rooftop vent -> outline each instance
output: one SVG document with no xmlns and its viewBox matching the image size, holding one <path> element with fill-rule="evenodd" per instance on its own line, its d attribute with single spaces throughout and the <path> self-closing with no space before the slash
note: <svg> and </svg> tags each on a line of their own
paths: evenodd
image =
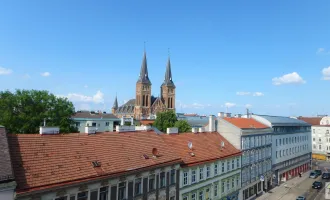
<svg viewBox="0 0 330 200">
<path fill-rule="evenodd" d="M 193 158 L 195 155 L 192 151 L 190 154 Z"/>
<path fill-rule="evenodd" d="M 191 151 L 193 147 L 193 146 L 192 142 L 188 142 L 188 147 Z"/>
<path fill-rule="evenodd" d="M 221 146 L 221 151 L 225 146 L 225 145 L 224 141 L 221 141 L 220 148 Z"/>
<path fill-rule="evenodd" d="M 100 167 L 101 165 L 98 161 L 94 161 L 92 162 L 93 166 L 94 167 Z"/>
<path fill-rule="evenodd" d="M 39 130 L 39 133 L 42 135 L 46 135 L 59 134 L 60 131 L 59 127 L 49 127 L 41 126 Z"/>
</svg>

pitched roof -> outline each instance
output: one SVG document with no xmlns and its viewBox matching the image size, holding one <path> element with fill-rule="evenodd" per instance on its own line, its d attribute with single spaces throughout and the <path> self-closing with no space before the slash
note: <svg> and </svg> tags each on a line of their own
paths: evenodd
<svg viewBox="0 0 330 200">
<path fill-rule="evenodd" d="M 190 133 L 172 134 L 168 135 L 166 134 L 160 135 L 169 146 L 180 156 L 184 163 L 186 165 L 190 166 L 212 161 L 218 159 L 220 159 L 240 154 L 240 150 L 236 149 L 233 145 L 226 140 L 223 136 L 216 132 L 208 132 L 206 133 Z M 192 150 L 188 149 L 188 143 L 192 141 Z M 225 146 L 221 151 L 221 142 L 224 142 Z M 190 156 L 192 151 L 196 155 L 194 156 Z"/>
<path fill-rule="evenodd" d="M 0 168 L 0 183 L 9 181 L 14 179 L 13 173 L 11 160 L 8 146 L 7 135 L 4 127 L 2 126 L 0 126 Z"/>
<path fill-rule="evenodd" d="M 74 118 L 89 118 L 102 119 L 113 118 L 117 118 L 116 116 L 110 113 L 97 113 L 97 112 L 93 114 L 89 112 L 81 111 L 83 112 L 77 112 L 71 117 Z"/>
<path fill-rule="evenodd" d="M 223 119 L 237 127 L 243 129 L 262 129 L 269 128 L 269 127 L 259 122 L 254 119 L 250 118 L 223 118 Z"/>
<path fill-rule="evenodd" d="M 164 81 L 162 85 L 170 86 L 175 88 L 175 86 L 172 79 L 171 66 L 170 58 L 168 58 L 168 60 L 166 68 L 165 77 Z"/>
<path fill-rule="evenodd" d="M 146 169 L 159 166 L 168 165 L 181 162 L 180 157 L 176 155 L 156 133 L 144 132 L 131 132 L 126 134 L 110 133 L 102 133 L 93 135 L 79 134 L 50 135 L 26 134 L 10 135 L 8 138 L 17 184 L 17 192 L 22 193 L 37 190 L 41 188 L 51 188 L 60 185 L 72 184 L 77 181 L 81 182 L 115 175 L 118 176 L 124 173 L 128 173 L 140 169 Z M 153 148 L 157 148 L 160 155 L 158 158 L 152 158 L 152 152 Z M 100 167 L 94 168 L 92 164 L 93 161 L 97 161 L 102 164 Z M 149 155 L 149 159 L 144 159 L 143 154 Z"/>
<path fill-rule="evenodd" d="M 298 117 L 298 119 L 306 122 L 312 125 L 320 125 L 320 123 L 322 119 L 322 117 Z"/>
<path fill-rule="evenodd" d="M 139 77 L 137 82 L 140 83 L 146 84 L 150 84 L 151 86 L 151 82 L 148 76 L 147 62 L 146 53 L 144 50 L 143 60 L 142 63 Z"/>
</svg>

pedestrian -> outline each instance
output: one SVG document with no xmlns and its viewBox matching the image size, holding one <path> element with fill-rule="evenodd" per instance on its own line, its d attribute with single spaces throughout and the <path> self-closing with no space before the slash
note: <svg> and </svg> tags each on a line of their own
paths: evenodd
<svg viewBox="0 0 330 200">
<path fill-rule="evenodd" d="M 300 171 L 299 173 L 299 177 L 302 177 L 302 173 Z"/>
</svg>

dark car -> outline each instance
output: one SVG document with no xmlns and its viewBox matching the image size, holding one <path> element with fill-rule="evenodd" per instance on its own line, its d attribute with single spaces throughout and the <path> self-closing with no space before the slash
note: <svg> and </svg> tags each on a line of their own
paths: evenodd
<svg viewBox="0 0 330 200">
<path fill-rule="evenodd" d="M 306 200 L 306 198 L 302 196 L 298 196 L 296 200 Z"/>
<path fill-rule="evenodd" d="M 318 176 L 321 175 L 322 175 L 322 171 L 320 170 L 315 170 L 315 172 Z"/>
<path fill-rule="evenodd" d="M 323 186 L 322 182 L 316 181 L 312 184 L 312 188 L 317 189 L 321 189 Z"/>
<path fill-rule="evenodd" d="M 322 175 L 322 179 L 330 179 L 330 173 L 323 173 Z"/>
</svg>

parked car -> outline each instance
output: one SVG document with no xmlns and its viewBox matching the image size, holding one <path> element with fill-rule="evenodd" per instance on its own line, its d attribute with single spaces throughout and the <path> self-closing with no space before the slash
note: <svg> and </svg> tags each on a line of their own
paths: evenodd
<svg viewBox="0 0 330 200">
<path fill-rule="evenodd" d="M 322 182 L 318 181 L 316 181 L 312 184 L 312 188 L 317 189 L 321 189 L 323 186 Z"/>
<path fill-rule="evenodd" d="M 322 175 L 322 179 L 330 179 L 330 173 L 323 173 Z"/>
<path fill-rule="evenodd" d="M 309 177 L 314 179 L 318 177 L 318 176 L 315 172 L 311 172 Z"/>
<path fill-rule="evenodd" d="M 315 172 L 318 176 L 321 175 L 322 175 L 322 171 L 320 170 L 315 170 Z"/>
<path fill-rule="evenodd" d="M 299 196 L 295 199 L 298 200 L 305 200 L 307 199 L 303 196 Z"/>
</svg>

